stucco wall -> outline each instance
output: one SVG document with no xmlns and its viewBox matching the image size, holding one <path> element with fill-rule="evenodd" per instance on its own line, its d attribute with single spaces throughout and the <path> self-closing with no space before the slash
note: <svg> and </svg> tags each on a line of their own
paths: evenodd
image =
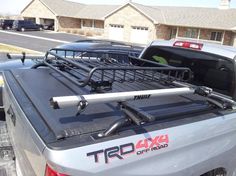
<svg viewBox="0 0 236 176">
<path fill-rule="evenodd" d="M 148 27 L 148 40 L 151 41 L 155 38 L 155 27 L 152 21 L 145 16 L 130 5 L 126 5 L 118 11 L 113 14 L 109 16 L 105 19 L 105 32 L 104 34 L 105 38 L 109 38 L 109 32 L 110 24 L 124 25 L 124 41 L 130 42 L 130 38 L 131 34 L 132 26 L 137 26 Z"/>
<path fill-rule="evenodd" d="M 21 15 L 24 17 L 30 17 L 41 18 L 54 19 L 55 17 L 55 15 L 43 4 L 38 0 L 34 0 L 23 12 Z"/>
</svg>

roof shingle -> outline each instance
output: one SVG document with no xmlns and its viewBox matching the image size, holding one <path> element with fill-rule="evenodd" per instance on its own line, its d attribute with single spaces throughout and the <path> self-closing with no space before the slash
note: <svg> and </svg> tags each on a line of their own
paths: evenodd
<svg viewBox="0 0 236 176">
<path fill-rule="evenodd" d="M 119 7 L 121 6 L 119 5 L 87 5 L 85 6 L 84 7 L 84 8 L 77 12 L 76 17 L 86 19 L 91 19 L 104 20 L 105 16 L 113 11 Z"/>
<path fill-rule="evenodd" d="M 231 9 L 223 10 L 215 8 L 188 7 L 182 7 L 160 6 L 148 6 L 136 3 L 130 2 L 124 5 L 88 5 L 69 1 L 63 0 L 39 0 L 43 3 L 52 11 L 58 16 L 61 16 L 77 18 L 88 19 L 105 20 L 106 17 L 110 15 L 124 6 L 129 4 L 134 7 L 146 16 L 156 24 L 162 24 L 176 26 L 183 26 L 203 28 L 221 29 L 228 30 L 232 30 L 236 28 L 236 9 Z"/>
<path fill-rule="evenodd" d="M 236 26 L 236 9 L 220 10 L 221 9 L 211 8 L 204 8 L 184 7 L 161 7 L 161 11 L 165 14 L 166 24 L 170 25 L 187 26 L 206 28 L 221 29 L 230 29 Z"/>
<path fill-rule="evenodd" d="M 221 29 L 225 29 L 230 30 L 235 27 L 236 27 L 236 9 L 225 9 L 223 10 L 215 8 L 211 8 L 191 7 L 182 7 L 160 6 L 153 6 L 155 7 L 145 6 L 140 4 L 132 3 L 135 7 L 142 11 L 154 21 L 154 23 L 158 24 L 163 24 L 177 26 L 182 26 L 197 27 L 204 28 Z"/>
<path fill-rule="evenodd" d="M 74 2 L 63 0 L 39 0 L 44 4 L 52 11 L 58 16 L 71 17 L 76 17 L 76 14 L 83 9 L 86 5 L 84 4 Z"/>
</svg>

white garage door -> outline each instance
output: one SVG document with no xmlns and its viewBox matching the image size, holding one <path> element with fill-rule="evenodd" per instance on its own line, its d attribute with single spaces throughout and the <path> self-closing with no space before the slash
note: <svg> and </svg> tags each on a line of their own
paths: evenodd
<svg viewBox="0 0 236 176">
<path fill-rule="evenodd" d="M 148 27 L 142 27 L 136 26 L 132 26 L 131 32 L 131 36 L 130 40 L 132 43 L 136 43 L 145 44 L 148 42 Z"/>
<path fill-rule="evenodd" d="M 114 40 L 124 41 L 123 40 L 123 35 L 124 27 L 123 25 L 111 24 L 110 23 L 109 32 L 109 39 Z"/>
</svg>

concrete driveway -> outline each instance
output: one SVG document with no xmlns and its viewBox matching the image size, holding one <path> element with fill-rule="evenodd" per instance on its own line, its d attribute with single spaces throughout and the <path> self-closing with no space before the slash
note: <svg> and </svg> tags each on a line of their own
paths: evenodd
<svg viewBox="0 0 236 176">
<path fill-rule="evenodd" d="M 78 35 L 62 33 L 59 33 L 51 31 L 36 31 L 22 32 L 8 31 L 0 30 L 0 43 L 3 43 L 16 46 L 25 48 L 41 52 L 45 52 L 51 48 L 60 45 L 64 43 L 67 43 L 79 40 L 85 38 Z"/>
</svg>

